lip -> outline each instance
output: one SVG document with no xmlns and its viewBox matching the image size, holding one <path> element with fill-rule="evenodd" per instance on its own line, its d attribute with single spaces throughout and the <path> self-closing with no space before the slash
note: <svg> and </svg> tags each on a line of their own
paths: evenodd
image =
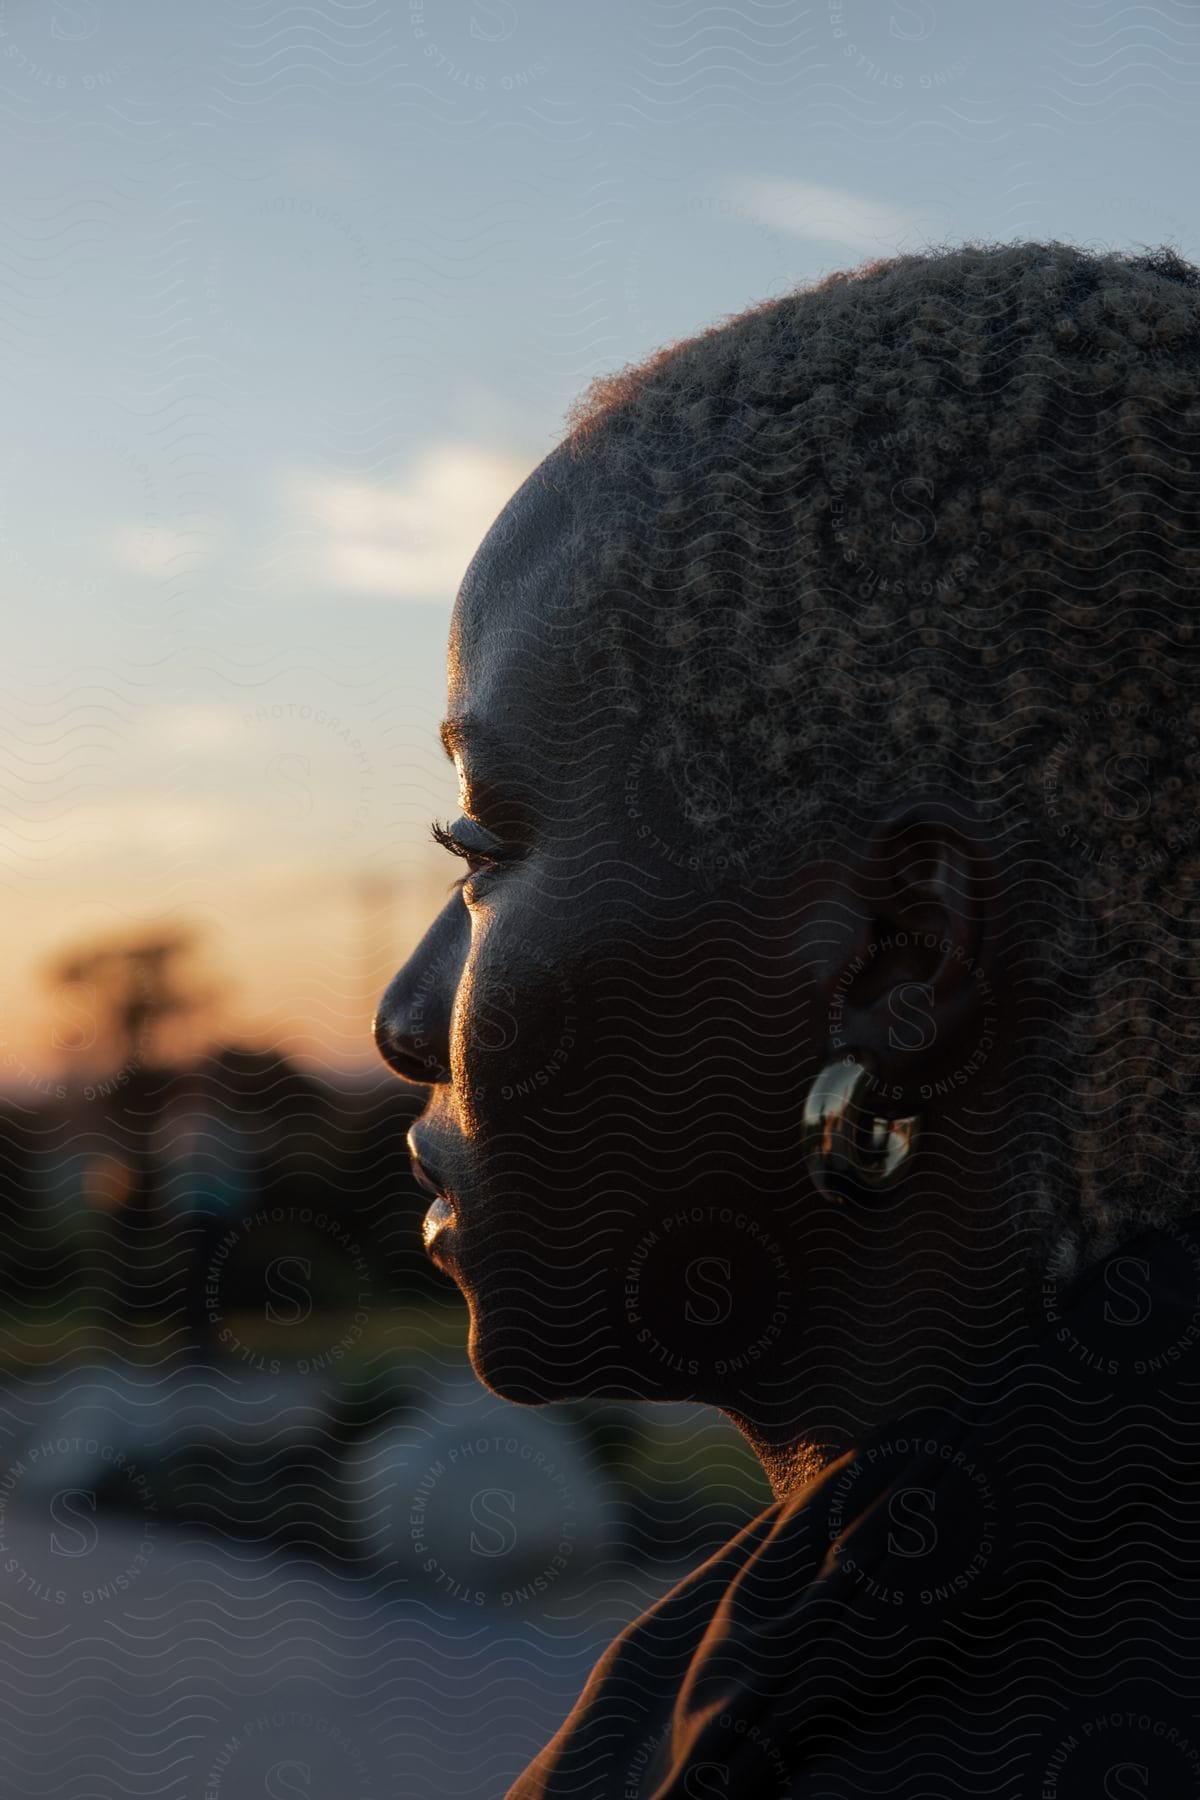
<svg viewBox="0 0 1200 1800">
<path fill-rule="evenodd" d="M 446 1185 L 440 1174 L 423 1159 L 418 1145 L 410 1132 L 408 1142 L 413 1176 L 419 1186 L 431 1196 L 431 1203 L 425 1214 L 422 1226 L 424 1246 L 434 1260 L 438 1260 L 439 1246 L 437 1242 L 456 1222 L 455 1206 L 446 1191 Z"/>
<path fill-rule="evenodd" d="M 425 1164 L 415 1150 L 410 1150 L 412 1173 L 419 1186 L 433 1196 L 444 1200 L 447 1198 L 442 1180 L 434 1171 Z"/>
</svg>

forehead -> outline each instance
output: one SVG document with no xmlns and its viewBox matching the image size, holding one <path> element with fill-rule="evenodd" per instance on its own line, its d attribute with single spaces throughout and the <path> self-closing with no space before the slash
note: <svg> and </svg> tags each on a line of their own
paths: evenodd
<svg viewBox="0 0 1200 1800">
<path fill-rule="evenodd" d="M 517 697 L 504 691 L 515 684 L 519 669 L 534 671 L 548 661 L 565 670 L 568 648 L 553 628 L 557 603 L 565 593 L 569 558 L 582 483 L 566 452 L 558 450 L 545 460 L 516 492 L 488 532 L 470 564 L 456 600 L 451 623 L 448 667 L 450 716 L 497 711 Z"/>
</svg>

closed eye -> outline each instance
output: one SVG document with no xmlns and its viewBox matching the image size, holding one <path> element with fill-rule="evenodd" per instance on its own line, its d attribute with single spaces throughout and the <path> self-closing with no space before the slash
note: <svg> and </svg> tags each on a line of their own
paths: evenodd
<svg viewBox="0 0 1200 1800">
<path fill-rule="evenodd" d="M 468 863 L 468 873 L 451 885 L 451 891 L 463 888 L 472 877 L 514 860 L 518 853 L 494 845 L 468 841 L 464 831 L 480 832 L 480 828 L 469 821 L 460 820 L 454 825 L 434 821 L 431 825 L 432 836 L 439 845 Z"/>
</svg>

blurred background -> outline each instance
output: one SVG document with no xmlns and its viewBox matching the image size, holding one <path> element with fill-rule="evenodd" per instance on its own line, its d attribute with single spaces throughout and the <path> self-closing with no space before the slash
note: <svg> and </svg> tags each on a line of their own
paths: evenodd
<svg viewBox="0 0 1200 1800">
<path fill-rule="evenodd" d="M 0 557 L 6 649 L 0 740 L 0 1459 L 0 1754 L 14 1795 L 166 1797 L 498 1795 L 566 1714 L 596 1656 L 622 1624 L 763 1506 L 768 1490 L 734 1432 L 704 1409 L 586 1405 L 523 1413 L 486 1396 L 465 1364 L 463 1303 L 425 1260 L 403 1138 L 417 1105 L 376 1063 L 368 1032 L 375 999 L 438 908 L 454 871 L 427 831 L 456 798 L 437 738 L 449 605 L 476 542 L 513 489 L 558 439 L 566 407 L 589 379 L 755 301 L 868 258 L 965 238 L 1061 237 L 1097 245 L 1169 244 L 1200 254 L 1190 191 L 1200 93 L 1200 9 L 1190 0 L 1147 6 L 1085 0 L 743 0 L 731 7 L 672 0 L 210 0 L 0 0 L 0 383 Z"/>
</svg>

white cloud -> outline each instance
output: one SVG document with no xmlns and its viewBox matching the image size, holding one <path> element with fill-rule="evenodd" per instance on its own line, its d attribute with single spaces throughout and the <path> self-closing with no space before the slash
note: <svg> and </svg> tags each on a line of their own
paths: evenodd
<svg viewBox="0 0 1200 1800">
<path fill-rule="evenodd" d="M 762 223 L 806 241 L 839 244 L 857 253 L 893 253 L 926 238 L 930 223 L 915 214 L 846 190 L 809 182 L 776 178 L 756 178 L 730 184 L 730 194 Z"/>
<path fill-rule="evenodd" d="M 235 818 L 231 807 L 218 797 L 188 796 L 178 792 L 106 798 L 60 816 L 38 815 L 21 821 L 18 826 L 0 828 L 0 841 L 8 865 L 44 873 L 51 863 L 57 869 L 95 863 L 120 862 L 128 869 L 135 864 L 141 875 L 149 871 L 159 874 L 164 864 L 172 864 L 176 858 L 237 842 L 244 825 Z"/>
<path fill-rule="evenodd" d="M 347 477 L 295 475 L 286 482 L 286 492 L 297 523 L 317 538 L 316 554 L 306 559 L 311 580 L 338 592 L 389 598 L 442 601 L 452 598 L 481 538 L 534 465 L 525 458 L 467 443 L 444 443 L 430 447 L 416 458 L 402 479 L 392 484 L 374 484 Z"/>
</svg>

